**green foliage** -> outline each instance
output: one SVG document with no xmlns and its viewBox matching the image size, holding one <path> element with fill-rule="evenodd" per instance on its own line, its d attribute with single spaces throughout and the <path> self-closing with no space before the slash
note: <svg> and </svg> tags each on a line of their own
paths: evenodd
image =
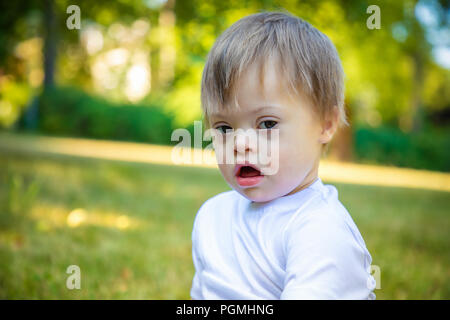
<svg viewBox="0 0 450 320">
<path fill-rule="evenodd" d="M 382 12 L 381 29 L 371 30 L 366 27 L 368 0 L 294 1 L 253 0 L 207 1 L 112 1 L 65 0 L 44 2 L 34 0 L 26 2 L 4 2 L 0 6 L 1 43 L 5 45 L 0 49 L 0 127 L 11 127 L 26 105 L 32 104 L 33 92 L 42 89 L 43 58 L 46 48 L 44 3 L 54 3 L 54 13 L 58 27 L 50 29 L 57 35 L 57 51 L 55 77 L 57 84 L 72 85 L 103 97 L 95 98 L 74 89 L 60 88 L 47 92 L 41 99 L 39 132 L 48 134 L 169 144 L 171 131 L 177 127 L 188 127 L 192 134 L 192 122 L 200 117 L 200 83 L 204 61 L 215 40 L 229 26 L 244 16 L 261 11 L 288 11 L 310 22 L 328 36 L 337 47 L 346 75 L 346 105 L 356 126 L 403 123 L 402 128 L 424 121 L 423 114 L 449 109 L 450 103 L 450 71 L 434 62 L 432 51 L 436 47 L 429 34 L 448 31 L 448 20 L 444 17 L 450 6 L 445 2 L 407 0 L 403 1 L 376 0 Z M 360 160 L 448 171 L 448 142 L 444 134 L 424 132 L 410 137 L 397 130 L 364 129 L 355 133 L 357 155 Z M 155 95 L 164 96 L 164 101 L 144 106 L 121 105 L 121 101 L 137 101 L 126 95 L 128 71 L 138 62 L 141 67 L 148 65 L 150 89 L 141 98 L 148 99 Z M 82 10 L 82 30 L 66 30 L 66 7 L 76 3 Z M 435 11 L 433 26 L 424 24 L 417 14 L 420 8 Z M 89 52 L 87 42 L 100 44 L 96 50 Z M 114 58 L 117 49 L 125 52 L 123 60 Z M 96 31 L 97 36 L 88 41 L 89 28 Z M 138 22 L 149 25 L 142 34 Z"/>
<path fill-rule="evenodd" d="M 9 79 L 4 79 L 0 86 L 0 128 L 2 127 L 6 128 L 10 126 L 15 122 L 22 112 L 22 111 L 32 95 L 32 90 L 28 84 L 23 82 L 16 82 Z"/>
<path fill-rule="evenodd" d="M 53 135 L 85 137 L 89 138 L 125 140 L 161 144 L 169 144 L 173 126 L 173 116 L 156 105 L 145 106 L 141 105 L 115 105 L 103 99 L 91 96 L 81 91 L 71 88 L 55 88 L 47 91 L 41 96 L 39 110 L 40 114 L 39 131 L 43 133 Z"/>
<path fill-rule="evenodd" d="M 31 180 L 21 175 L 15 174 L 7 174 L 0 177 L 2 182 L 6 187 L 5 191 L 0 193 L 0 230 L 8 229 L 9 228 L 22 229 L 28 225 L 30 221 L 29 218 L 29 212 L 38 194 L 39 186 L 36 180 Z"/>
<path fill-rule="evenodd" d="M 444 171 L 450 171 L 450 129 L 435 129 L 428 128 L 420 132 L 407 134 L 396 128 L 384 126 L 376 128 L 364 127 L 357 128 L 354 133 L 355 148 L 357 160 L 365 162 L 371 162 L 395 165 L 395 166 Z"/>
</svg>

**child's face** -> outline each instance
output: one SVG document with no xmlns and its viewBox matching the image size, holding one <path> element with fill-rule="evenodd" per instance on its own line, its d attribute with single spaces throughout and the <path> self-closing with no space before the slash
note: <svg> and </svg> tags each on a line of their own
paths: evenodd
<svg viewBox="0 0 450 320">
<path fill-rule="evenodd" d="M 234 164 L 227 164 L 222 159 L 218 159 L 219 168 L 225 179 L 230 186 L 248 199 L 258 202 L 264 202 L 299 191 L 316 179 L 322 144 L 328 142 L 327 137 L 324 133 L 319 119 L 313 111 L 313 107 L 305 97 L 295 97 L 289 95 L 283 82 L 283 78 L 274 60 L 269 58 L 265 66 L 264 85 L 260 83 L 258 75 L 258 64 L 253 64 L 241 77 L 236 86 L 236 98 L 240 107 L 238 110 L 229 106 L 219 114 L 210 115 L 209 120 L 211 127 L 223 131 L 229 129 L 245 131 L 249 129 L 262 130 L 271 130 L 278 129 L 279 138 L 278 151 L 278 158 L 271 157 L 270 162 L 271 170 L 267 170 L 259 163 L 250 162 L 259 169 L 261 177 L 243 178 L 242 175 L 247 176 L 242 170 L 236 176 L 237 164 L 250 160 L 252 155 L 259 159 L 258 153 L 262 152 L 257 144 L 249 143 L 250 139 L 234 139 L 232 143 L 234 150 Z M 264 175 L 265 172 L 272 171 L 278 167 L 276 174 Z"/>
</svg>

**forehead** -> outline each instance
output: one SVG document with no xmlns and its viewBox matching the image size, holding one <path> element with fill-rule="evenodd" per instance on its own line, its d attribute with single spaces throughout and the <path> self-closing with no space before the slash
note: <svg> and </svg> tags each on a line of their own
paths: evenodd
<svg viewBox="0 0 450 320">
<path fill-rule="evenodd" d="M 248 68 L 243 71 L 233 87 L 230 95 L 222 108 L 210 114 L 210 118 L 224 117 L 244 114 L 252 114 L 265 111 L 280 111 L 288 104 L 292 103 L 292 94 L 288 88 L 286 79 L 280 73 L 280 65 L 277 59 L 269 56 L 264 63 L 260 62 L 254 62 Z"/>
</svg>

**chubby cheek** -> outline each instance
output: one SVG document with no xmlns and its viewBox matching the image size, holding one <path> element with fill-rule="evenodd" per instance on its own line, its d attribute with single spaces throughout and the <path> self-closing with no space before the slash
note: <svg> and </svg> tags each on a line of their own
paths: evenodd
<svg viewBox="0 0 450 320">
<path fill-rule="evenodd" d="M 288 158 L 283 157 L 280 153 L 279 166 L 278 173 L 270 177 L 270 186 L 273 191 L 282 193 L 281 196 L 289 192 L 297 183 L 302 174 L 297 161 L 292 161 L 293 155 L 289 154 Z"/>
<path fill-rule="evenodd" d="M 303 178 L 314 163 L 316 158 L 316 153 L 315 146 L 307 141 L 286 141 L 280 145 L 279 160 L 279 168 L 277 176 L 280 179 L 287 181 L 297 180 Z"/>
<path fill-rule="evenodd" d="M 309 124 L 310 125 L 305 124 L 296 128 L 290 128 L 281 141 L 280 146 L 280 155 L 281 161 L 283 161 L 285 165 L 291 165 L 295 166 L 315 159 L 320 146 L 318 138 L 317 128 Z"/>
<path fill-rule="evenodd" d="M 218 164 L 219 170 L 220 170 L 222 175 L 229 184 L 235 185 L 234 176 L 234 166 L 232 165 L 222 164 Z"/>
</svg>

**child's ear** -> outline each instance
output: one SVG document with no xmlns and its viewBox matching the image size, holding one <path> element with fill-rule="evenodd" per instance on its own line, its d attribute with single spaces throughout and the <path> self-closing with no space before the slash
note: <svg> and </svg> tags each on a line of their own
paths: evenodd
<svg viewBox="0 0 450 320">
<path fill-rule="evenodd" d="M 327 116 L 322 123 L 322 129 L 319 141 L 321 144 L 329 143 L 334 135 L 338 127 L 339 119 L 339 111 L 337 107 L 334 107 L 332 112 L 331 115 Z"/>
</svg>

